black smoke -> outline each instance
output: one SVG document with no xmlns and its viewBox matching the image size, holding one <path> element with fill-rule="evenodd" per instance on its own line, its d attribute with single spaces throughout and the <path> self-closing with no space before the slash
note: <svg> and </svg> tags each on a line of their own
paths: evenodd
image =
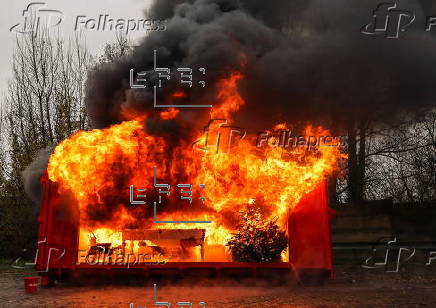
<svg viewBox="0 0 436 308">
<path fill-rule="evenodd" d="M 393 119 L 397 115 L 434 105 L 436 93 L 433 89 L 433 81 L 436 77 L 436 70 L 432 64 L 436 59 L 436 40 L 432 34 L 425 31 L 425 14 L 431 14 L 431 5 L 425 1 L 397 1 L 398 8 L 414 12 L 417 20 L 397 39 L 388 39 L 381 35 L 365 35 L 359 32 L 362 26 L 372 21 L 372 11 L 379 5 L 378 1 L 360 1 L 352 5 L 346 0 L 323 1 L 319 0 L 306 1 L 200 0 L 183 1 L 156 0 L 147 12 L 149 18 L 166 19 L 166 31 L 152 33 L 143 39 L 132 55 L 114 63 L 102 65 L 89 77 L 87 102 L 89 112 L 95 126 L 101 128 L 124 120 L 123 111 L 132 110 L 153 114 L 157 111 L 153 106 L 152 88 L 131 90 L 128 85 L 129 69 L 145 70 L 153 67 L 153 49 L 158 50 L 158 63 L 173 70 L 179 67 L 206 67 L 207 91 L 201 91 L 194 87 L 188 90 L 191 103 L 213 102 L 216 94 L 216 81 L 229 75 L 230 71 L 241 71 L 245 76 L 238 86 L 246 104 L 235 116 L 239 124 L 249 128 L 255 123 L 262 129 L 278 120 L 292 122 L 345 123 L 352 114 L 354 120 L 360 116 L 373 115 L 378 120 Z M 198 124 L 199 120 L 207 121 L 208 111 L 199 109 L 184 109 L 185 121 Z M 168 85 L 162 92 L 170 93 L 178 88 L 174 83 Z M 246 65 L 241 61 L 241 57 L 247 57 Z"/>
</svg>

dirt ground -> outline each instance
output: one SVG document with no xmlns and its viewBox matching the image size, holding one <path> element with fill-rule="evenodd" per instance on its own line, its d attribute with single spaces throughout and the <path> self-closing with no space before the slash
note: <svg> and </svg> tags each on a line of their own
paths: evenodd
<svg viewBox="0 0 436 308">
<path fill-rule="evenodd" d="M 198 302 L 205 302 L 205 307 L 273 307 L 306 308 L 411 308 L 423 307 L 436 308 L 436 269 L 431 267 L 402 269 L 400 273 L 387 273 L 380 269 L 368 270 L 355 266 L 336 268 L 336 278 L 321 287 L 301 287 L 292 282 L 286 285 L 272 286 L 262 282 L 258 285 L 234 282 L 222 285 L 217 281 L 211 285 L 202 285 L 198 283 L 194 285 L 157 285 L 157 300 L 170 302 L 172 307 L 190 307 L 175 304 L 179 302 L 193 302 L 192 307 L 202 307 Z M 69 284 L 59 284 L 52 288 L 44 289 L 39 288 L 36 294 L 29 295 L 24 293 L 23 277 L 36 274 L 31 272 L 15 271 L 11 269 L 0 271 L 0 307 L 126 307 L 166 307 L 153 305 L 153 285 L 149 280 L 136 285 L 111 284 L 99 285 L 73 286 Z"/>
</svg>

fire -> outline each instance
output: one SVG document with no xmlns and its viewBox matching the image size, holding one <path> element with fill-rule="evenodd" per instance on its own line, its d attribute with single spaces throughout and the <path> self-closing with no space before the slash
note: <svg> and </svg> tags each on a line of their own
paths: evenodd
<svg viewBox="0 0 436 308">
<path fill-rule="evenodd" d="M 230 78 L 222 80 L 219 87 L 220 89 L 217 96 L 217 100 L 222 103 L 211 110 L 211 119 L 215 119 L 219 118 L 224 119 L 230 119 L 232 113 L 237 111 L 245 103 L 241 97 L 238 92 L 237 86 L 237 82 L 242 78 L 242 73 L 236 72 L 231 74 Z"/>
<path fill-rule="evenodd" d="M 172 96 L 178 98 L 186 97 L 187 96 L 185 92 L 181 91 L 178 91 L 174 93 L 173 92 Z"/>
<path fill-rule="evenodd" d="M 177 117 L 180 111 L 180 110 L 174 108 L 170 108 L 166 111 L 160 112 L 160 116 L 162 120 L 169 120 L 173 119 Z"/>
<path fill-rule="evenodd" d="M 316 187 L 327 175 L 335 170 L 338 160 L 343 157 L 338 147 L 321 146 L 315 151 L 309 152 L 303 147 L 257 147 L 254 137 L 241 138 L 231 146 L 231 150 L 227 152 L 191 147 L 192 142 L 182 141 L 173 146 L 163 136 L 155 136 L 147 132 L 142 121 L 148 117 L 143 115 L 139 119 L 123 122 L 105 129 L 78 132 L 59 144 L 50 158 L 48 172 L 50 180 L 59 184 L 60 192 L 72 194 L 80 211 L 81 247 L 89 246 L 92 233 L 99 243 L 109 242 L 117 246 L 122 244 L 122 231 L 126 229 L 187 229 L 200 228 L 206 231 L 205 245 L 223 247 L 237 224 L 237 211 L 255 204 L 263 209 L 264 219 L 279 217 L 280 227 L 285 227 L 284 213 L 292 210 L 302 197 Z M 234 73 L 228 78 L 220 81 L 216 102 L 210 113 L 211 119 L 224 118 L 231 122 L 231 115 L 245 103 L 238 92 L 237 83 L 242 77 L 242 73 Z M 129 201 L 129 190 L 131 186 L 146 190 L 145 205 L 131 205 Z M 157 219 L 168 221 L 212 221 L 208 224 L 176 223 L 153 224 L 153 202 L 157 202 L 159 195 L 163 200 L 157 207 Z M 187 200 L 181 200 L 177 184 L 192 184 L 192 204 Z M 171 185 L 170 195 L 158 194 L 154 184 L 154 166 L 156 170 L 157 182 Z M 328 131 L 320 127 L 307 126 L 304 133 L 308 136 L 329 135 Z M 172 108 L 159 114 L 162 120 L 177 119 L 180 110 Z M 196 140 L 201 143 L 207 141 L 206 132 L 198 132 Z M 286 123 L 279 123 L 272 130 L 288 128 Z M 177 92 L 172 95 L 178 97 L 181 92 Z"/>
</svg>

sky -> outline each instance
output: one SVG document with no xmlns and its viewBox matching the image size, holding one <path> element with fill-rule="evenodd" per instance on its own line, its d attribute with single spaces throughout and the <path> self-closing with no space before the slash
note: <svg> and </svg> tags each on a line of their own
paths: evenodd
<svg viewBox="0 0 436 308">
<path fill-rule="evenodd" d="M 24 21 L 23 12 L 31 3 L 31 7 L 39 7 L 43 10 L 53 10 L 60 11 L 62 15 L 53 15 L 49 22 L 55 24 L 60 19 L 55 16 L 62 16 L 61 22 L 57 26 L 60 33 L 63 38 L 67 39 L 74 36 L 77 16 L 83 15 L 80 20 L 97 19 L 100 14 L 104 15 L 107 14 L 114 19 L 133 19 L 137 20 L 143 18 L 144 14 L 144 10 L 150 6 L 151 0 L 72 0 L 50 0 L 46 1 L 42 0 L 31 1 L 17 0 L 1 0 L 0 5 L 0 40 L 1 44 L 0 49 L 0 94 L 2 99 L 6 93 L 8 79 L 11 78 L 12 66 L 11 62 L 17 35 L 25 35 L 9 29 L 13 26 Z M 85 29 L 82 32 L 89 50 L 93 55 L 97 55 L 101 54 L 106 43 L 114 41 L 116 36 L 115 31 L 95 31 Z M 145 31 L 131 31 L 128 35 L 129 39 L 134 42 L 145 35 Z M 80 29 L 84 29 L 83 24 L 82 23 Z M 92 22 L 88 23 L 91 27 Z"/>
</svg>

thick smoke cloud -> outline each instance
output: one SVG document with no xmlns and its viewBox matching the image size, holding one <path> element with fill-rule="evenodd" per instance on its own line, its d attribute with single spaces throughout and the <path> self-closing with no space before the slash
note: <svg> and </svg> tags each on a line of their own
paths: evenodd
<svg viewBox="0 0 436 308">
<path fill-rule="evenodd" d="M 380 120 L 387 118 L 392 119 L 394 115 L 434 105 L 436 93 L 433 89 L 433 81 L 436 77 L 436 69 L 432 64 L 436 59 L 436 40 L 432 34 L 424 31 L 425 21 L 424 8 L 426 15 L 431 14 L 432 5 L 426 1 L 397 1 L 398 8 L 413 11 L 416 15 L 416 22 L 398 39 L 387 39 L 382 35 L 368 36 L 360 33 L 360 27 L 372 21 L 372 11 L 379 5 L 378 1 L 361 1 L 352 4 L 344 0 L 281 1 L 267 2 L 263 1 L 209 0 L 185 1 L 161 0 L 155 2 L 147 13 L 152 18 L 167 18 L 167 31 L 152 33 L 144 39 L 131 56 L 112 64 L 103 65 L 91 74 L 89 79 L 87 105 L 95 127 L 104 127 L 125 119 L 125 114 L 138 112 L 155 113 L 150 89 L 131 90 L 128 86 L 128 76 L 131 68 L 137 71 L 153 67 L 153 50 L 158 49 L 158 62 L 173 69 L 183 66 L 207 68 L 208 91 L 190 90 L 189 99 L 196 103 L 213 101 L 216 90 L 213 86 L 218 78 L 226 77 L 230 71 L 241 71 L 245 76 L 238 86 L 247 104 L 234 116 L 240 125 L 250 125 L 254 122 L 263 128 L 279 120 L 291 122 L 346 123 L 351 115 L 354 122 L 360 116 L 373 116 Z M 185 111 L 185 120 L 205 119 L 208 112 L 200 110 Z M 164 91 L 175 91 L 175 85 L 168 85 Z M 248 62 L 244 65 L 241 57 L 245 57 Z"/>
<path fill-rule="evenodd" d="M 135 90 L 129 89 L 128 85 L 129 69 L 139 71 L 153 67 L 153 49 L 158 50 L 158 63 L 165 67 L 169 66 L 174 71 L 176 67 L 207 68 L 205 80 L 208 85 L 207 91 L 201 91 L 197 88 L 190 89 L 189 94 L 191 100 L 198 104 L 209 104 L 214 102 L 216 91 L 213 87 L 217 79 L 228 76 L 231 71 L 242 71 L 244 57 L 255 59 L 279 44 L 280 37 L 272 30 L 237 8 L 236 4 L 232 5 L 225 3 L 221 6 L 211 1 L 199 1 L 194 4 L 183 3 L 174 8 L 174 16 L 167 21 L 167 31 L 156 33 L 151 33 L 134 52 L 132 56 L 112 64 L 103 65 L 100 69 L 93 72 L 89 77 L 87 104 L 90 115 L 96 127 L 104 127 L 122 120 L 124 114 L 143 112 L 154 114 L 157 110 L 153 106 L 153 99 L 152 88 Z M 165 87 L 163 96 L 176 90 L 170 86 Z M 196 118 L 201 117 L 201 110 L 196 109 Z M 160 7 L 166 3 L 157 2 Z M 170 10 L 166 6 L 164 11 Z"/>
</svg>

